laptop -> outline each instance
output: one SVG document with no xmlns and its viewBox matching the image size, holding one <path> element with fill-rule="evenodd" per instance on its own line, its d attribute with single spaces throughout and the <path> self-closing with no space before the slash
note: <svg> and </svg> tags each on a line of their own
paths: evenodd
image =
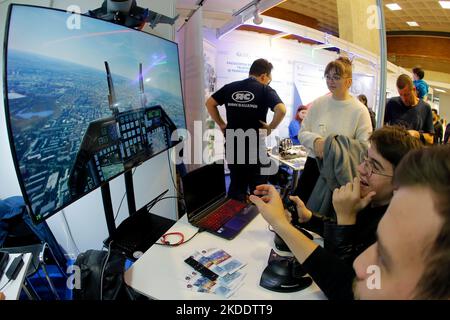
<svg viewBox="0 0 450 320">
<path fill-rule="evenodd" d="M 223 164 L 212 163 L 190 172 L 182 177 L 183 189 L 188 221 L 193 225 L 209 232 L 222 238 L 230 240 L 237 236 L 256 216 L 259 212 L 255 205 L 242 202 L 226 197 L 225 177 Z"/>
</svg>

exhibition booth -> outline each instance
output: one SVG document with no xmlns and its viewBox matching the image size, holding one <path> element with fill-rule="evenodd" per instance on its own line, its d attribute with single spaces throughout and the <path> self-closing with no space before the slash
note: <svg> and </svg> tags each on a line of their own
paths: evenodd
<svg viewBox="0 0 450 320">
<path fill-rule="evenodd" d="M 310 108 L 314 100 L 330 94 L 324 74 L 327 64 L 341 56 L 349 57 L 353 66 L 351 96 L 366 95 L 369 109 L 375 112 L 377 128 L 382 126 L 386 99 L 397 96 L 396 79 L 401 74 L 411 75 L 410 71 L 386 61 L 386 41 L 383 29 L 383 9 L 371 12 L 377 50 L 371 50 L 323 31 L 263 14 L 283 1 L 250 1 L 230 15 L 225 24 L 206 13 L 200 0 L 186 16 L 178 17 L 177 0 L 103 1 L 51 1 L 37 0 L 19 4 L 0 2 L 2 64 L 0 128 L 1 176 L 0 248 L 14 247 L 3 255 L 0 265 L 0 290 L 6 287 L 6 299 L 119 300 L 151 299 L 204 300 L 234 299 L 245 300 L 322 300 L 328 297 L 305 272 L 290 252 L 289 258 L 282 258 L 272 248 L 290 250 L 250 203 L 232 203 L 240 218 L 223 223 L 213 233 L 198 224 L 195 215 L 226 195 L 230 180 L 225 159 L 224 134 L 208 113 L 205 103 L 211 95 L 226 84 L 248 78 L 252 62 L 262 57 L 274 64 L 270 84 L 287 107 L 284 119 L 266 140 L 264 153 L 278 166 L 287 168 L 289 186 L 276 187 L 284 196 L 295 189 L 306 160 L 306 149 L 298 147 L 298 160 L 282 159 L 280 141 L 289 137 L 289 126 L 301 105 Z M 268 267 L 274 261 L 284 263 L 297 275 L 273 275 Z M 40 277 L 49 283 L 44 295 L 33 288 L 33 277 Z M 305 236 L 323 247 L 324 241 L 316 232 L 302 231 Z M 58 266 L 56 284 L 46 267 L 53 262 Z M 226 108 L 219 107 L 220 116 L 226 121 Z M 272 122 L 273 112 L 268 112 L 267 123 Z M 197 285 L 200 280 L 208 282 L 209 287 Z M 27 237 L 21 237 L 22 228 L 28 229 Z M 119 7 L 106 9 L 112 2 Z M 429 95 L 434 108 L 432 88 Z"/>
</svg>

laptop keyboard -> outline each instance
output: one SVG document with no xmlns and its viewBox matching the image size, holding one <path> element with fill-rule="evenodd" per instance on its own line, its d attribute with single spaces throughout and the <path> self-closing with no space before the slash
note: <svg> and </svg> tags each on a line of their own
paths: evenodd
<svg viewBox="0 0 450 320">
<path fill-rule="evenodd" d="M 198 223 L 199 226 L 209 230 L 215 231 L 219 229 L 223 224 L 229 220 L 244 208 L 248 205 L 247 204 L 231 199 L 230 199 L 221 206 L 212 212 Z"/>
</svg>

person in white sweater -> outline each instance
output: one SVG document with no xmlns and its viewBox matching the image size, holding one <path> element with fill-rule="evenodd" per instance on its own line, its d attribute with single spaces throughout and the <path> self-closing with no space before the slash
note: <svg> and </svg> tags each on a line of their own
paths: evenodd
<svg viewBox="0 0 450 320">
<path fill-rule="evenodd" d="M 367 141 L 372 131 L 372 127 L 369 113 L 366 107 L 356 98 L 350 95 L 349 90 L 352 84 L 352 62 L 347 58 L 341 57 L 327 64 L 324 74 L 328 88 L 331 94 L 320 97 L 313 102 L 308 114 L 304 120 L 298 136 L 303 145 L 308 149 L 308 158 L 294 194 L 297 195 L 306 203 L 310 196 L 319 175 L 319 170 L 315 158 L 323 158 L 324 144 L 326 138 L 331 135 L 344 135 L 352 139 L 356 139 L 362 141 Z"/>
</svg>

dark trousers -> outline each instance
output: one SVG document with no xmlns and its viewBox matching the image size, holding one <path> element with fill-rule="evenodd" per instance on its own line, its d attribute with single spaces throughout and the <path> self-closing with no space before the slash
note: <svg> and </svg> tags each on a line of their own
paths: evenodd
<svg viewBox="0 0 450 320">
<path fill-rule="evenodd" d="M 228 197 L 245 202 L 248 193 L 253 194 L 254 191 L 257 185 L 268 183 L 268 176 L 262 174 L 262 168 L 270 165 L 270 163 L 265 165 L 267 159 L 266 146 L 264 140 L 257 137 L 257 141 L 252 141 L 245 136 L 242 141 L 238 137 L 231 136 L 226 138 L 225 149 L 226 158 L 230 172 L 230 184 L 228 192 Z M 231 151 L 227 148 L 228 142 L 229 144 Z M 260 150 L 265 153 L 261 155 L 259 153 Z M 234 137 L 234 141 L 228 141 L 228 139 L 232 139 Z"/>
<path fill-rule="evenodd" d="M 241 201 L 245 201 L 246 197 L 248 193 L 252 194 L 255 189 L 257 185 L 266 184 L 268 180 L 268 176 L 261 175 L 261 166 L 256 164 L 249 165 L 247 164 L 230 164 L 228 165 L 230 172 L 230 184 L 228 192 L 228 197 Z"/>
<path fill-rule="evenodd" d="M 317 164 L 316 159 L 308 157 L 303 171 L 299 179 L 297 187 L 293 194 L 296 195 L 306 204 L 309 199 L 317 181 L 320 174 Z"/>
</svg>

